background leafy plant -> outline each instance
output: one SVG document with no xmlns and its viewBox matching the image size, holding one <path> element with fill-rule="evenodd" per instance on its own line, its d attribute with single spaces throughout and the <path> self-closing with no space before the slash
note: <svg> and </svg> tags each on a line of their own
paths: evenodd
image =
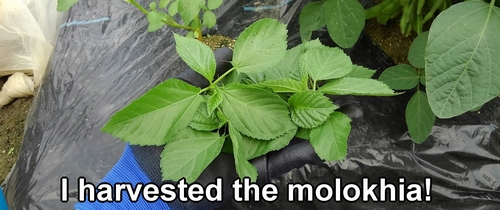
<svg viewBox="0 0 500 210">
<path fill-rule="evenodd" d="M 325 160 L 340 160 L 346 157 L 347 149 L 347 141 L 350 131 L 350 119 L 343 113 L 336 111 L 338 107 L 324 94 L 343 95 L 381 95 L 386 96 L 397 95 L 386 84 L 370 78 L 374 71 L 352 64 L 348 56 L 339 49 L 324 46 L 317 40 L 307 42 L 288 50 L 286 41 L 287 35 L 286 26 L 273 19 L 263 19 L 254 23 L 241 33 L 235 44 L 232 62 L 233 67 L 219 77 L 215 78 L 215 61 L 213 53 L 207 46 L 196 40 L 174 34 L 176 49 L 182 59 L 194 70 L 205 77 L 210 83 L 209 87 L 201 88 L 195 87 L 173 77 L 153 88 L 111 117 L 102 130 L 135 145 L 166 145 L 161 157 L 163 180 L 177 180 L 185 176 L 188 182 L 193 182 L 216 156 L 222 151 L 228 151 L 235 156 L 236 170 L 240 177 L 248 176 L 255 180 L 257 176 L 256 169 L 248 160 L 285 147 L 301 128 L 301 137 L 308 139 L 319 156 Z"/>
</svg>

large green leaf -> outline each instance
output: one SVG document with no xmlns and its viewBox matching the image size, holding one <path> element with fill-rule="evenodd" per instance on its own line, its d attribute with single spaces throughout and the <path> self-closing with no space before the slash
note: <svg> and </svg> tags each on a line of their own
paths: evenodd
<svg viewBox="0 0 500 210">
<path fill-rule="evenodd" d="M 271 69 L 267 71 L 263 72 L 267 80 L 274 80 L 283 79 L 291 77 L 294 79 L 298 80 L 301 78 L 297 75 L 300 75 L 298 69 L 300 56 L 304 53 L 304 45 L 301 44 L 293 48 L 286 51 L 284 56 L 281 60 L 281 62 Z"/>
<path fill-rule="evenodd" d="M 216 63 L 214 54 L 212 50 L 205 44 L 195 39 L 191 38 L 184 37 L 174 33 L 174 37 L 176 44 L 176 50 L 180 56 L 191 68 L 211 82 L 214 77 L 216 69 Z"/>
<path fill-rule="evenodd" d="M 303 90 L 307 89 L 307 87 L 304 87 L 300 81 L 295 80 L 291 78 L 287 78 L 283 79 L 266 81 L 252 85 L 253 86 L 269 88 L 278 93 L 283 92 L 291 93 L 295 92 L 299 92 Z"/>
<path fill-rule="evenodd" d="M 58 0 L 57 3 L 57 11 L 61 12 L 69 10 L 74 4 L 78 2 L 78 0 Z"/>
<path fill-rule="evenodd" d="M 221 104 L 221 107 L 224 114 L 239 132 L 250 137 L 258 139 L 267 140 L 274 139 L 297 126 L 291 121 L 287 105 L 279 96 L 269 91 L 258 88 L 254 88 L 238 84 L 232 84 L 227 86 L 222 93 L 224 99 Z"/>
<path fill-rule="evenodd" d="M 326 18 L 323 11 L 326 7 L 325 8 L 326 1 L 319 2 L 312 2 L 306 5 L 300 12 L 299 19 L 300 33 L 302 40 L 306 41 L 310 39 L 312 32 L 326 25 Z"/>
<path fill-rule="evenodd" d="M 430 133 L 434 124 L 435 120 L 435 116 L 432 111 L 429 105 L 427 95 L 422 91 L 417 91 L 412 97 L 409 101 L 406 108 L 406 112 L 405 116 L 407 125 L 409 130 L 409 134 L 414 142 L 419 144 L 426 140 Z"/>
<path fill-rule="evenodd" d="M 356 65 L 353 65 L 352 71 L 346 75 L 344 76 L 347 77 L 364 78 L 371 78 L 376 72 L 376 70 L 369 69 L 365 67 Z"/>
<path fill-rule="evenodd" d="M 353 46 L 357 41 L 364 27 L 365 21 L 365 12 L 363 6 L 356 0 L 327 0 L 326 3 L 326 7 L 323 14 L 325 16 L 328 32 L 333 41 L 343 48 L 349 48 Z"/>
<path fill-rule="evenodd" d="M 126 107 L 114 114 L 101 130 L 134 145 L 162 145 L 169 141 L 178 131 L 187 127 L 191 121 L 203 99 L 199 94 L 200 89 L 190 85 L 178 79 L 172 78 L 151 89 L 145 94 L 131 103 Z"/>
<path fill-rule="evenodd" d="M 286 37 L 287 39 L 287 30 L 285 25 L 273 19 L 265 18 L 255 22 L 242 32 L 236 41 L 233 55 L 232 64 L 240 73 L 261 72 L 278 64 L 285 54 L 287 46 Z"/>
<path fill-rule="evenodd" d="M 406 64 L 398 64 L 400 65 L 393 66 L 385 69 L 378 79 L 379 81 L 383 82 L 393 89 L 398 90 L 408 90 L 416 87 L 419 81 L 419 77 L 418 73 L 415 69 L 410 66 Z"/>
<path fill-rule="evenodd" d="M 190 127 L 196 130 L 203 131 L 212 131 L 218 128 L 219 128 L 220 120 L 218 120 L 215 113 L 211 113 L 207 111 L 207 104 L 205 103 L 201 103 L 196 112 L 189 126 Z"/>
<path fill-rule="evenodd" d="M 382 82 L 375 80 L 371 79 L 357 78 L 345 77 L 331 81 L 324 85 L 319 88 L 319 92 L 320 91 L 327 94 L 338 95 L 347 95 L 370 96 L 392 96 L 399 94 L 394 92 L 389 86 Z"/>
<path fill-rule="evenodd" d="M 488 4 L 481 1 L 469 1 L 454 5 L 445 10 L 434 20 L 429 33 L 426 55 L 426 85 L 429 102 L 433 112 L 440 118 L 449 118 L 459 115 L 480 105 L 492 99 L 500 94 L 500 58 L 500 8 L 492 7 Z"/>
<path fill-rule="evenodd" d="M 190 24 L 197 15 L 199 15 L 201 7 L 205 5 L 205 1 L 203 0 L 177 0 L 178 11 L 183 21 L 186 25 Z"/>
<path fill-rule="evenodd" d="M 408 55 L 408 59 L 411 65 L 412 65 L 417 68 L 425 68 L 425 49 L 427 44 L 429 32 L 423 32 L 415 38 L 411 45 L 409 49 Z"/>
<path fill-rule="evenodd" d="M 338 112 L 333 112 L 328 119 L 324 124 L 311 130 L 309 136 L 310 134 L 310 142 L 313 147 L 315 151 L 321 159 L 328 161 L 337 160 L 341 160 L 345 158 L 347 154 L 347 142 L 348 138 L 351 128 L 350 124 L 351 120 L 348 116 L 342 113 Z"/>
<path fill-rule="evenodd" d="M 325 97 L 322 92 L 315 91 L 309 90 L 311 91 L 305 91 L 299 92 L 290 97 L 288 102 L 291 109 L 291 113 L 292 121 L 296 123 L 300 127 L 309 129 L 314 128 L 324 123 L 328 118 L 330 114 L 334 112 L 334 110 L 339 108 L 331 102 L 329 98 Z"/>
<path fill-rule="evenodd" d="M 247 136 L 242 135 L 242 139 L 243 145 L 245 149 L 245 156 L 247 160 L 253 159 L 254 158 L 265 154 L 271 151 L 275 151 L 287 146 L 297 131 L 297 126 L 295 128 L 278 137 L 275 139 L 268 141 L 264 141 L 256 139 L 251 138 Z"/>
<path fill-rule="evenodd" d="M 220 153 L 225 137 L 220 137 L 218 133 L 192 130 L 194 129 L 187 128 L 181 131 L 176 135 L 172 139 L 165 147 L 161 155 L 161 160 L 160 164 L 162 173 L 163 180 L 177 181 L 185 177 L 187 183 L 192 183 L 200 176 L 203 171 Z"/>
<path fill-rule="evenodd" d="M 254 166 L 247 160 L 246 155 L 246 149 L 243 141 L 243 137 L 239 131 L 232 125 L 234 124 L 229 123 L 229 131 L 232 144 L 233 148 L 233 155 L 234 155 L 236 171 L 239 176 L 239 178 L 249 177 L 252 181 L 256 181 L 258 175 L 256 167 Z"/>
<path fill-rule="evenodd" d="M 308 50 L 301 56 L 299 63 L 300 68 L 307 71 L 313 80 L 325 80 L 339 78 L 344 76 L 352 71 L 353 67 L 352 63 L 350 59 L 342 50 L 338 48 L 333 48 L 326 47 L 322 48 L 316 48 Z"/>
<path fill-rule="evenodd" d="M 223 99 L 221 92 L 222 91 L 218 88 L 215 88 L 214 91 L 213 95 L 210 96 L 207 103 L 207 109 L 208 113 L 212 113 L 218 108 L 221 103 Z"/>
</svg>

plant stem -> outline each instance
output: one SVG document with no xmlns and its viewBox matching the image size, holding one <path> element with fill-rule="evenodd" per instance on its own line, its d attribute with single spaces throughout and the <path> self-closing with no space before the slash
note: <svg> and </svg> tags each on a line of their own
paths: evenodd
<svg viewBox="0 0 500 210">
<path fill-rule="evenodd" d="M 316 82 L 318 81 L 314 80 L 313 81 L 313 88 L 312 86 L 313 90 L 316 90 L 316 84 L 317 86 Z"/>
<path fill-rule="evenodd" d="M 199 17 L 199 15 L 196 15 L 193 21 L 193 22 L 192 26 L 195 26 L 191 28 L 198 33 L 198 37 L 196 38 L 200 41 L 204 41 L 203 40 L 201 29 L 201 23 Z"/>
<path fill-rule="evenodd" d="M 219 77 L 207 87 L 204 88 L 200 90 L 200 94 L 210 89 L 213 85 L 217 85 L 222 79 L 234 70 L 236 69 L 234 67 L 232 68 L 227 71 L 222 75 Z"/>
<path fill-rule="evenodd" d="M 162 22 L 172 27 L 184 29 L 188 30 L 193 31 L 193 28 L 189 27 L 190 26 L 181 25 L 176 22 L 175 21 L 171 16 L 170 18 L 166 19 L 167 20 L 163 19 L 162 18 Z M 134 0 L 128 0 L 128 2 L 135 6 L 142 12 L 146 15 L 150 14 L 149 13 L 149 11 L 148 11 Z"/>
</svg>

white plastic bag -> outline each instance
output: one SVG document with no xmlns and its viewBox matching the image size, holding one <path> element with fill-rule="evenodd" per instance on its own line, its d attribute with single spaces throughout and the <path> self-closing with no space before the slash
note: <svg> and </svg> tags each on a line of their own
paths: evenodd
<svg viewBox="0 0 500 210">
<path fill-rule="evenodd" d="M 17 72 L 22 72 L 27 75 L 31 76 L 35 88 L 40 85 L 41 80 L 46 71 L 47 66 L 54 49 L 58 32 L 58 26 L 63 23 L 64 13 L 56 12 L 57 0 L 0 0 L 0 77 L 13 74 Z M 21 95 L 28 96 L 33 94 L 33 87 L 7 87 L 10 93 L 20 91 L 24 92 L 15 96 L 7 94 L 4 86 L 0 92 L 0 97 L 7 97 L 0 100 L 0 108 Z M 8 82 L 5 84 L 24 84 L 18 82 Z M 31 93 L 26 93 L 27 88 L 31 90 Z M 25 84 L 29 86 L 31 84 L 28 80 Z"/>
</svg>

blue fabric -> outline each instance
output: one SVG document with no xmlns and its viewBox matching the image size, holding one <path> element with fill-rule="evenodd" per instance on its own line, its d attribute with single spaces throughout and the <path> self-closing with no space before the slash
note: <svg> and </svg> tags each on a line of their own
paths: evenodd
<svg viewBox="0 0 500 210">
<path fill-rule="evenodd" d="M 105 182 L 110 184 L 127 182 L 132 183 L 134 187 L 138 183 L 146 184 L 151 182 L 151 181 L 140 168 L 135 158 L 128 143 L 122 156 L 118 162 L 104 178 L 101 183 Z M 157 202 L 147 202 L 141 195 L 137 202 L 131 202 L 126 191 L 122 191 L 122 202 L 91 202 L 87 201 L 82 203 L 77 203 L 74 207 L 75 210 L 102 210 L 137 209 L 166 210 L 170 210 L 169 206 L 159 198 Z"/>
<path fill-rule="evenodd" d="M 3 193 L 2 188 L 0 188 L 0 210 L 8 210 L 8 207 L 5 199 Z"/>
</svg>

